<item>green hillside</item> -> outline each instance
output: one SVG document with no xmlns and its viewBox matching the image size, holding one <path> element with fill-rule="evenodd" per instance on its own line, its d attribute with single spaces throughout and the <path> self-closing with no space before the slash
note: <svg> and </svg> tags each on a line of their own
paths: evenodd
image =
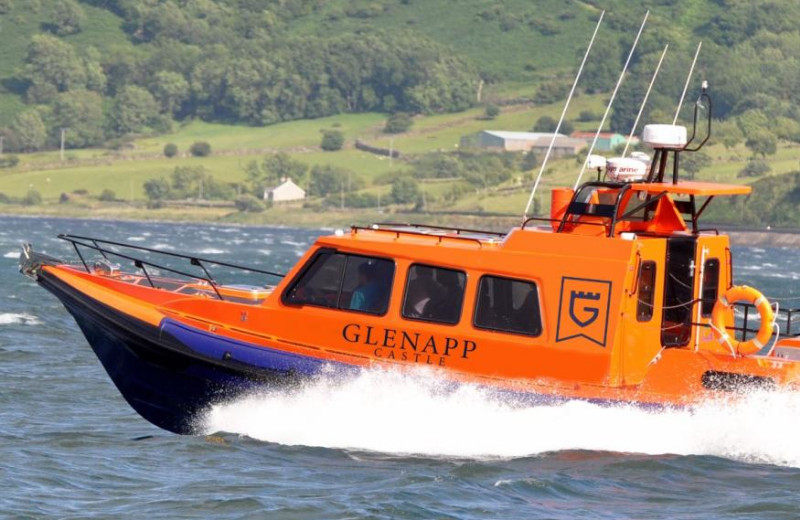
<svg viewBox="0 0 800 520">
<path fill-rule="evenodd" d="M 653 12 L 634 61 L 628 88 L 631 102 L 618 106 L 612 126 L 627 119 L 664 43 L 672 46 L 650 107 L 669 111 L 673 107 L 697 40 L 705 43 L 699 69 L 718 89 L 720 113 L 727 115 L 797 100 L 794 85 L 798 70 L 797 31 L 800 7 L 794 0 L 649 0 L 633 6 L 620 0 L 326 0 L 209 0 L 202 2 L 127 0 L 1 0 L 0 25 L 5 43 L 0 63 L 0 127 L 11 126 L 15 114 L 27 107 L 37 106 L 47 126 L 59 117 L 48 112 L 62 93 L 78 90 L 95 91 L 104 99 L 103 139 L 144 131 L 162 131 L 172 119 L 180 121 L 191 118 L 256 125 L 349 112 L 380 111 L 440 112 L 459 111 L 477 102 L 480 82 L 483 100 L 515 95 L 520 85 L 548 84 L 556 95 L 566 87 L 601 10 L 608 12 L 582 86 L 589 91 L 610 89 L 646 8 Z M 46 47 L 49 52 L 74 52 L 59 65 L 87 70 L 76 72 L 90 79 L 59 83 L 47 66 L 30 57 L 36 37 L 53 36 L 72 50 Z M 130 121 L 114 117 L 114 100 L 126 101 L 140 112 Z M 138 92 L 133 102 L 125 87 L 140 87 L 150 94 Z M 102 144 L 99 136 L 82 146 Z M 759 101 L 742 96 L 764 96 Z"/>
<path fill-rule="evenodd" d="M 248 207 L 264 188 L 288 174 L 310 190 L 309 212 L 332 211 L 334 207 L 437 211 L 513 213 L 525 200 L 537 158 L 460 150 L 461 137 L 486 129 L 526 131 L 557 118 L 581 56 L 602 10 L 606 16 L 567 119 L 572 128 L 594 130 L 646 8 L 652 14 L 605 129 L 628 133 L 663 45 L 671 46 L 642 121 L 671 121 L 697 41 L 704 42 L 683 120 L 702 80 L 710 81 L 717 121 L 710 147 L 687 164 L 699 178 L 747 182 L 796 170 L 800 160 L 800 4 L 793 0 L 649 0 L 634 6 L 621 0 L 73 0 L 0 0 L 0 28 L 5 44 L 0 57 L 0 131 L 4 153 L 0 160 L 0 203 L 30 204 L 24 211 L 89 212 L 110 204 L 119 211 L 144 211 L 145 199 L 156 216 L 166 203 L 201 195 L 221 203 L 210 218 L 226 214 L 219 207 Z M 544 185 L 570 183 L 580 162 L 574 157 L 553 161 Z M 402 153 L 396 161 L 355 149 L 356 140 Z M 414 125 L 393 135 L 383 130 L 391 113 Z M 326 132 L 343 142 L 343 150 L 325 152 L 319 147 Z M 194 143 L 210 145 L 211 156 L 194 156 L 189 152 Z M 58 154 L 62 128 L 65 132 L 66 156 Z M 164 157 L 167 144 L 175 145 L 177 157 Z M 264 218 L 286 212 L 272 207 Z M 545 190 L 539 207 L 547 209 Z"/>
</svg>

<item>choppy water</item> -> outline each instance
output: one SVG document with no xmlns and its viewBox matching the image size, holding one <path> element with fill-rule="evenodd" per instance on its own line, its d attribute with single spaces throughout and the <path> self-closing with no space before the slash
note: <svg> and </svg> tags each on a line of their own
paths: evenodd
<svg viewBox="0 0 800 520">
<path fill-rule="evenodd" d="M 59 232 L 90 234 L 248 263 L 267 269 L 287 270 L 318 233 L 302 230 L 0 218 L 0 266 L 3 291 L 0 299 L 0 517 L 117 518 L 470 518 L 799 518 L 800 507 L 800 396 L 793 394 L 755 394 L 732 406 L 712 402 L 692 413 L 677 411 L 656 413 L 628 407 L 606 408 L 578 402 L 546 407 L 518 407 L 474 387 L 442 388 L 425 373 L 409 376 L 369 372 L 345 384 L 318 382 L 293 393 L 271 392 L 212 409 L 204 423 L 213 436 L 182 437 L 162 432 L 138 417 L 119 396 L 74 323 L 55 299 L 16 273 L 17 244 L 27 240 L 52 255 L 69 256 L 71 251 L 54 236 Z M 734 252 L 738 282 L 751 284 L 776 297 L 800 296 L 800 261 L 795 250 L 737 248 Z"/>
</svg>

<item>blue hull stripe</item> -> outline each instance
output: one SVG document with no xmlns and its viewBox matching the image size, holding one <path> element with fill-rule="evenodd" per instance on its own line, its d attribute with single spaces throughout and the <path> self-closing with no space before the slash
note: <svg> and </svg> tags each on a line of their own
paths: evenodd
<svg viewBox="0 0 800 520">
<path fill-rule="evenodd" d="M 227 359 L 254 367 L 283 372 L 289 372 L 305 375 L 314 375 L 320 373 L 324 368 L 333 366 L 336 370 L 345 369 L 357 370 L 357 367 L 286 352 L 225 337 L 190 326 L 166 317 L 160 324 L 161 331 L 170 334 L 188 348 L 197 353 L 215 359 Z"/>
</svg>

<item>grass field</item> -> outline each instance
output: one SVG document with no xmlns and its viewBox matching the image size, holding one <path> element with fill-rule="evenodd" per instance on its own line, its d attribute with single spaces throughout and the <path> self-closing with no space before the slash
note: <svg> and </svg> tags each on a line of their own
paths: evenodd
<svg viewBox="0 0 800 520">
<path fill-rule="evenodd" d="M 385 205 L 391 187 L 374 185 L 375 178 L 392 170 L 409 168 L 409 162 L 361 152 L 352 147 L 353 140 L 360 138 L 376 146 L 393 147 L 407 156 L 438 150 L 454 150 L 462 136 L 484 129 L 529 130 L 541 115 L 559 116 L 561 105 L 555 104 L 543 106 L 515 105 L 503 107 L 501 114 L 492 121 L 483 120 L 481 107 L 460 113 L 416 117 L 410 132 L 390 137 L 382 132 L 385 114 L 347 114 L 321 119 L 289 122 L 260 128 L 214 124 L 196 121 L 177 127 L 173 133 L 134 141 L 133 148 L 119 152 L 97 149 L 67 151 L 67 160 L 62 163 L 56 151 L 22 155 L 19 167 L 0 171 L 0 192 L 12 197 L 23 197 L 31 188 L 40 191 L 46 207 L 37 209 L 46 214 L 111 216 L 123 214 L 127 218 L 152 218 L 168 220 L 192 219 L 258 223 L 289 222 L 302 225 L 325 222 L 328 214 L 277 207 L 258 215 L 244 215 L 230 210 L 212 209 L 166 209 L 155 211 L 143 209 L 143 183 L 153 177 L 168 177 L 176 166 L 202 166 L 219 180 L 235 183 L 245 180 L 245 166 L 251 161 L 261 161 L 266 154 L 281 150 L 310 166 L 327 164 L 348 169 L 365 181 L 365 192 L 380 194 Z M 443 196 L 453 183 L 425 183 L 426 209 L 434 211 L 481 212 L 521 215 L 537 170 L 525 173 L 521 172 L 504 185 L 465 194 L 456 202 L 445 203 Z M 742 145 L 729 149 L 713 142 L 705 149 L 713 163 L 697 175 L 702 180 L 744 183 L 755 179 L 739 178 L 735 174 L 745 166 L 751 153 Z M 549 187 L 573 184 L 581 165 L 573 158 L 550 161 L 536 199 L 542 213 L 549 209 Z M 782 142 L 776 154 L 768 158 L 772 176 L 800 169 L 800 146 Z M 336 152 L 324 152 L 319 149 L 322 129 L 340 129 L 348 139 L 346 149 Z M 582 109 L 602 113 L 604 96 L 578 96 L 570 108 L 569 117 L 574 119 Z M 61 193 L 87 189 L 90 197 L 80 204 L 54 205 Z M 185 152 L 194 141 L 208 141 L 215 153 L 207 158 L 190 157 Z M 132 206 L 100 204 L 95 198 L 106 188 L 114 191 L 118 199 L 137 203 Z M 183 155 L 169 160 L 161 155 L 164 145 L 171 142 L 177 144 Z M 37 210 L 14 205 L 3 210 L 26 213 Z M 582 123 L 579 128 L 594 129 L 598 122 Z"/>
<path fill-rule="evenodd" d="M 355 138 L 361 138 L 374 145 L 390 147 L 390 138 L 382 130 L 386 116 L 382 114 L 346 114 L 322 119 L 295 121 L 264 127 L 231 126 L 194 121 L 176 128 L 174 133 L 136 140 L 132 149 L 119 153 L 100 149 L 68 150 L 66 162 L 61 163 L 58 151 L 22 155 L 20 166 L 11 170 L 0 170 L 0 192 L 13 197 L 22 197 L 31 189 L 39 191 L 45 199 L 55 199 L 62 193 L 84 188 L 96 196 L 105 189 L 113 190 L 119 199 L 140 200 L 144 198 L 142 186 L 149 178 L 168 176 L 176 166 L 203 166 L 214 176 L 226 182 L 244 181 L 244 168 L 251 160 L 261 161 L 266 154 L 280 150 L 309 165 L 328 164 L 351 170 L 370 184 L 375 177 L 391 170 L 407 168 L 409 163 L 359 151 L 351 148 Z M 394 136 L 394 148 L 405 154 L 417 154 L 441 149 L 453 150 L 461 136 L 484 129 L 529 130 L 541 115 L 559 116 L 560 105 L 555 104 L 540 106 L 521 105 L 506 107 L 494 121 L 480 120 L 483 110 L 478 108 L 460 113 L 417 117 L 410 132 Z M 194 141 L 208 141 L 215 153 L 207 158 L 182 157 L 167 159 L 161 155 L 165 144 L 176 143 L 183 156 Z M 344 133 L 348 142 L 348 148 L 337 152 L 324 152 L 319 149 L 321 130 L 336 129 Z M 585 109 L 601 110 L 602 99 L 597 96 L 577 97 L 570 112 L 572 116 Z"/>
</svg>

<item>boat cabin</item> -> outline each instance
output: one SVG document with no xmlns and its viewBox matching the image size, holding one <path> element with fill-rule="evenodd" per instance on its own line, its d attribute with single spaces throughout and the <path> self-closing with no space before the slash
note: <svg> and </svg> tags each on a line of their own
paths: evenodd
<svg viewBox="0 0 800 520">
<path fill-rule="evenodd" d="M 714 197 L 750 193 L 748 186 L 664 180 L 667 151 L 679 148 L 659 148 L 649 173 L 635 181 L 590 181 L 575 189 L 554 189 L 551 218 L 532 218 L 506 234 L 452 228 L 388 223 L 357 228 L 320 239 L 265 304 L 283 315 L 278 321 L 303 344 L 316 345 L 333 340 L 337 352 L 376 361 L 445 366 L 456 371 L 493 377 L 567 381 L 606 386 L 638 385 L 644 380 L 652 363 L 667 349 L 730 354 L 713 335 L 708 324 L 717 295 L 732 285 L 732 264 L 728 237 L 699 227 L 700 216 Z"/>
</svg>

